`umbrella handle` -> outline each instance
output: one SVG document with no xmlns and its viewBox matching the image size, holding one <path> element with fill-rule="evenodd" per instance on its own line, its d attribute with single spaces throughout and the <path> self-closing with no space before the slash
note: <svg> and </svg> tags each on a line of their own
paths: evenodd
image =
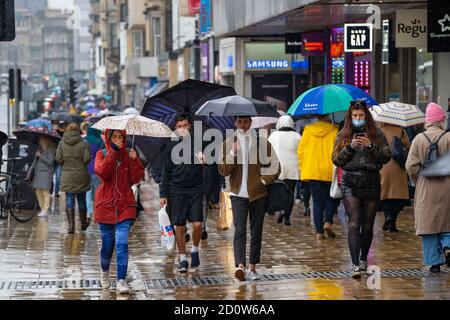
<svg viewBox="0 0 450 320">
<path fill-rule="evenodd" d="M 135 136 L 133 133 L 132 144 L 132 149 L 134 149 L 134 140 Z"/>
</svg>

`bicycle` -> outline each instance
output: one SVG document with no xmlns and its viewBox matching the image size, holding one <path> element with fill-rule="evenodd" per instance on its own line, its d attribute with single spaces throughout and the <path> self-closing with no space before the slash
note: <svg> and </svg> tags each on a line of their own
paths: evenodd
<svg viewBox="0 0 450 320">
<path fill-rule="evenodd" d="M 37 197 L 31 184 L 17 174 L 13 173 L 14 163 L 22 158 L 12 158 L 8 159 L 1 159 L 0 164 L 1 168 L 2 161 L 11 162 L 10 168 L 9 172 L 2 172 L 0 169 L 0 215 L 5 218 L 5 212 L 9 212 L 18 222 L 24 223 L 29 221 L 37 214 L 38 202 Z"/>
</svg>

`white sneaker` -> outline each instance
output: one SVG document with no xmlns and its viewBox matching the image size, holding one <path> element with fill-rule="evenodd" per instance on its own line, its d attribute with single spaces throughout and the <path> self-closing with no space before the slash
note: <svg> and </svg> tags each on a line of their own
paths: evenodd
<svg viewBox="0 0 450 320">
<path fill-rule="evenodd" d="M 262 278 L 261 275 L 256 272 L 256 270 L 251 270 L 250 268 L 247 272 L 247 279 L 252 280 L 252 281 L 255 280 L 260 280 Z"/>
<path fill-rule="evenodd" d="M 130 292 L 129 286 L 128 286 L 127 282 L 123 279 L 119 280 L 118 280 L 116 289 L 119 294 L 129 294 Z"/>
<path fill-rule="evenodd" d="M 102 288 L 106 289 L 110 288 L 111 282 L 109 276 L 109 272 L 103 272 L 102 270 L 101 274 L 101 278 L 100 281 Z"/>
<path fill-rule="evenodd" d="M 38 217 L 40 217 L 44 218 L 48 217 L 48 213 L 45 211 L 41 211 L 38 215 Z"/>
</svg>

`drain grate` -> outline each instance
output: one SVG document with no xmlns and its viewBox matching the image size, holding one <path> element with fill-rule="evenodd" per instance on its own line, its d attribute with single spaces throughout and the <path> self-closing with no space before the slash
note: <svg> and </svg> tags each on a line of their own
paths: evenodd
<svg viewBox="0 0 450 320">
<path fill-rule="evenodd" d="M 31 281 L 0 281 L 0 289 L 5 291 L 53 289 L 56 290 L 101 290 L 100 280 L 96 279 L 75 279 L 73 280 L 53 280 Z M 210 285 L 228 285 L 236 281 L 229 277 L 223 276 L 206 276 L 204 277 L 193 277 L 191 278 L 183 277 L 168 279 L 155 279 L 143 280 L 145 289 L 156 289 L 180 287 L 186 287 Z M 291 280 L 312 279 L 316 278 L 329 279 L 341 279 L 351 277 L 351 272 L 338 271 L 334 272 L 328 272 L 310 272 L 279 274 L 262 274 L 262 279 L 258 281 L 272 281 Z M 441 275 L 432 274 L 426 270 L 422 269 L 398 269 L 396 270 L 387 270 L 381 271 L 381 278 L 401 278 L 414 277 L 418 278 L 429 277 L 437 277 L 449 275 L 450 271 L 446 269 L 441 270 Z M 115 289 L 116 283 L 115 279 L 111 283 L 111 288 Z"/>
</svg>

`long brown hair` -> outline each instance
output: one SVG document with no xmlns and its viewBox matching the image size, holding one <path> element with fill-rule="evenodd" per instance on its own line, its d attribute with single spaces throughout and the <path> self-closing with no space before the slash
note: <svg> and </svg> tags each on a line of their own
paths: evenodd
<svg viewBox="0 0 450 320">
<path fill-rule="evenodd" d="M 375 144 L 379 142 L 379 139 L 376 125 L 371 113 L 368 108 L 365 102 L 361 100 L 351 101 L 350 106 L 346 113 L 345 118 L 344 125 L 342 129 L 339 133 L 339 141 L 336 142 L 337 147 L 333 152 L 333 158 L 335 158 L 340 151 L 347 146 L 351 144 L 353 136 L 352 113 L 355 110 L 363 110 L 365 113 L 365 131 L 368 135 L 369 139 Z"/>
</svg>

